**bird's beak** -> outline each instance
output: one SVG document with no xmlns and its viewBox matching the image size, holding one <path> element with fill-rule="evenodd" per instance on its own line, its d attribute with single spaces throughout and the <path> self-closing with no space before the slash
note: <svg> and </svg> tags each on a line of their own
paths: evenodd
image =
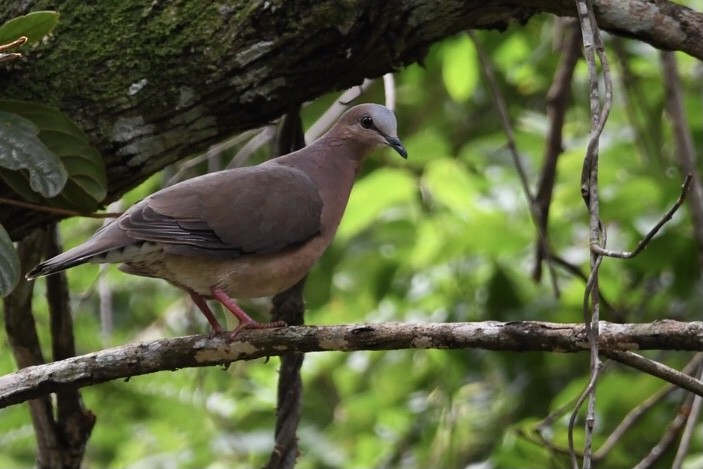
<svg viewBox="0 0 703 469">
<path fill-rule="evenodd" d="M 390 136 L 384 135 L 385 140 L 387 141 L 388 145 L 396 151 L 405 159 L 407 159 L 407 151 L 403 145 L 399 138 Z"/>
</svg>

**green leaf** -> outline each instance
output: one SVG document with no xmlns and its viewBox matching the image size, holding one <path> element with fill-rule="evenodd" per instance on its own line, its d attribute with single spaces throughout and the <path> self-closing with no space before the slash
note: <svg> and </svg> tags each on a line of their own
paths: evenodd
<svg viewBox="0 0 703 469">
<path fill-rule="evenodd" d="M 15 171 L 25 170 L 29 171 L 29 182 L 31 189 L 47 197 L 54 197 L 61 191 L 67 181 L 67 174 L 59 158 L 47 148 L 38 136 L 39 130 L 31 121 L 16 114 L 0 111 L 0 166 Z"/>
<path fill-rule="evenodd" d="M 79 127 L 56 108 L 39 104 L 7 100 L 0 100 L 0 110 L 16 113 L 29 120 L 40 130 L 38 136 L 48 149 L 58 156 L 68 175 L 68 180 L 60 194 L 44 203 L 58 207 L 82 211 L 92 211 L 105 198 L 107 184 L 104 163 L 98 150 L 91 146 L 88 138 Z M 21 175 L 9 175 L 7 171 L 1 171 L 0 175 L 6 183 L 27 200 L 38 202 L 35 197 L 28 195 L 30 191 Z"/>
<path fill-rule="evenodd" d="M 442 74 L 442 78 L 446 89 L 450 97 L 457 102 L 466 102 L 473 94 L 479 82 L 478 66 L 475 48 L 468 37 L 464 34 L 443 45 Z"/>
<path fill-rule="evenodd" d="M 339 228 L 337 238 L 346 240 L 357 234 L 373 223 L 387 209 L 395 205 L 408 204 L 416 194 L 416 186 L 414 178 L 406 171 L 388 168 L 376 171 L 358 181 L 355 185 L 342 223 Z"/>
<path fill-rule="evenodd" d="M 41 196 L 30 188 L 29 177 L 26 172 L 13 171 L 1 168 L 0 166 L 0 179 L 10 187 L 15 192 L 21 196 L 26 201 L 39 204 L 42 200 Z"/>
<path fill-rule="evenodd" d="M 432 198 L 457 214 L 464 215 L 469 211 L 477 197 L 476 184 L 465 165 L 461 161 L 445 158 L 433 160 L 427 164 L 422 179 L 423 183 L 430 193 Z"/>
<path fill-rule="evenodd" d="M 497 68 L 509 83 L 516 85 L 521 93 L 525 94 L 535 92 L 545 86 L 545 81 L 542 75 L 536 71 L 533 65 L 534 59 L 533 55 L 538 54 L 535 50 L 534 38 L 525 32 L 511 35 L 496 49 L 493 57 Z"/>
<path fill-rule="evenodd" d="M 69 175 L 69 182 L 77 185 L 85 195 L 88 195 L 93 202 L 99 202 L 105 199 L 107 183 L 105 173 L 104 163 L 98 150 L 88 144 L 87 136 L 78 137 L 57 131 L 42 131 L 40 136 L 47 144 L 61 159 Z"/>
<path fill-rule="evenodd" d="M 444 132 L 434 128 L 426 128 L 423 132 L 412 135 L 403 140 L 411 158 L 407 163 L 422 169 L 430 162 L 437 159 L 448 157 L 453 154 L 449 139 Z"/>
<path fill-rule="evenodd" d="M 22 36 L 26 36 L 29 39 L 25 45 L 35 43 L 52 31 L 58 23 L 59 19 L 59 14 L 53 11 L 37 11 L 26 15 L 11 19 L 0 27 L 0 45 L 11 42 Z"/>
<path fill-rule="evenodd" d="M 18 256 L 14 246 L 8 234 L 2 225 L 0 225 L 0 296 L 6 296 L 9 292 L 13 290 L 20 278 L 20 264 Z"/>
</svg>

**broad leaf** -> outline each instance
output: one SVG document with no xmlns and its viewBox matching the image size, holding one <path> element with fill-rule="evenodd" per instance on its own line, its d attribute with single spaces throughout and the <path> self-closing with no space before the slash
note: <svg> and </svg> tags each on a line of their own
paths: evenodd
<svg viewBox="0 0 703 469">
<path fill-rule="evenodd" d="M 31 189 L 47 197 L 54 197 L 61 191 L 67 181 L 67 174 L 59 158 L 50 150 L 45 145 L 38 136 L 39 130 L 31 121 L 21 116 L 0 110 L 0 167 L 16 171 L 25 170 L 29 172 L 29 182 Z"/>
<path fill-rule="evenodd" d="M 90 145 L 88 138 L 81 129 L 57 109 L 49 106 L 18 101 L 0 100 L 0 109 L 18 114 L 31 121 L 39 130 L 38 136 L 46 146 L 50 150 L 59 157 L 68 175 L 68 180 L 60 194 L 46 201 L 50 205 L 81 211 L 93 211 L 105 197 L 107 183 L 103 161 L 98 150 Z M 37 198 L 30 195 L 26 174 L 8 174 L 5 170 L 0 175 L 6 183 L 27 200 L 38 202 Z"/>
<path fill-rule="evenodd" d="M 6 296 L 9 292 L 13 290 L 19 280 L 20 274 L 20 263 L 14 246 L 8 234 L 2 225 L 0 225 L 0 296 Z"/>
<path fill-rule="evenodd" d="M 59 18 L 59 14 L 53 11 L 37 11 L 13 19 L 0 26 L 0 44 L 12 42 L 22 36 L 26 36 L 28 40 L 26 44 L 30 44 L 36 42 L 51 32 L 58 23 Z"/>
</svg>

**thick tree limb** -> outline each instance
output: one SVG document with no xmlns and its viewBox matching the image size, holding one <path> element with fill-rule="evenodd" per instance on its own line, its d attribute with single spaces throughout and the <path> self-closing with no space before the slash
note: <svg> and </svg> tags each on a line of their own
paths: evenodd
<svg viewBox="0 0 703 469">
<path fill-rule="evenodd" d="M 224 337 L 190 336 L 126 345 L 38 366 L 31 366 L 0 378 L 0 408 L 51 393 L 144 374 L 181 368 L 211 366 L 296 352 L 412 349 L 445 349 L 476 348 L 500 351 L 527 351 L 580 352 L 588 350 L 588 341 L 584 324 L 566 324 L 542 322 L 488 322 L 473 323 L 406 324 L 402 323 L 358 324 L 320 327 L 300 326 L 272 330 L 242 331 L 235 342 L 228 344 Z M 601 321 L 599 339 L 601 352 L 641 350 L 676 350 L 703 351 L 703 322 L 681 322 L 665 320 L 651 323 L 618 324 Z"/>
<path fill-rule="evenodd" d="M 355 0 L 344 2 L 222 2 L 186 0 L 175 2 L 106 1 L 89 4 L 61 0 L 50 3 L 61 15 L 61 21 L 52 38 L 4 68 L 0 98 L 21 99 L 56 104 L 80 124 L 104 156 L 109 176 L 108 203 L 165 166 L 200 151 L 236 132 L 265 124 L 290 108 L 328 92 L 349 87 L 423 59 L 431 45 L 464 29 L 506 28 L 511 23 L 526 21 L 541 11 L 567 17 L 576 14 L 573 1 L 490 2 L 446 0 L 439 3 L 429 0 L 370 2 Z M 703 15 L 673 2 L 638 0 L 597 0 L 595 6 L 599 27 L 667 49 L 680 50 L 703 59 Z M 17 207 L 2 207 L 0 220 L 15 240 L 57 216 Z M 46 2 L 0 0 L 0 22 L 47 6 Z M 7 188 L 0 187 L 0 196 L 13 196 Z"/>
</svg>

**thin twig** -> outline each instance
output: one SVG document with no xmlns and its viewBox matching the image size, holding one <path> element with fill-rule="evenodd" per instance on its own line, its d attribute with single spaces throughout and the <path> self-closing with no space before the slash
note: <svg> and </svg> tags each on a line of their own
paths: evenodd
<svg viewBox="0 0 703 469">
<path fill-rule="evenodd" d="M 395 81 L 393 73 L 387 73 L 383 75 L 383 80 L 385 99 L 385 106 L 391 110 L 395 112 L 396 102 L 396 98 Z"/>
<path fill-rule="evenodd" d="M 580 23 L 585 56 L 588 69 L 590 92 L 591 132 L 584 160 L 581 182 L 581 191 L 589 213 L 590 245 L 601 244 L 601 224 L 599 212 L 598 185 L 598 150 L 600 138 L 609 114 L 612 98 L 612 84 L 608 63 L 593 10 L 592 0 L 575 0 Z M 600 303 L 598 281 L 598 272 L 602 259 L 598 253 L 591 251 L 591 272 L 584 294 L 584 305 L 588 305 L 590 296 L 590 319 L 591 325 L 588 335 L 590 350 L 590 369 L 591 377 L 588 390 L 588 404 L 585 422 L 583 469 L 590 469 L 592 464 L 591 456 L 596 400 L 595 385 L 600 366 L 598 339 L 598 325 L 600 313 Z M 597 55 L 601 65 L 605 90 L 602 108 L 595 56 Z M 575 469 L 579 466 L 575 456 L 572 452 L 572 463 Z M 570 421 L 569 435 L 572 439 L 574 419 Z M 589 308 L 585 306 L 584 313 L 587 317 Z M 578 411 L 578 406 L 574 411 L 574 416 Z"/>
<path fill-rule="evenodd" d="M 10 53 L 4 52 L 22 45 L 27 42 L 28 38 L 26 36 L 22 36 L 17 39 L 7 44 L 0 44 L 0 63 L 9 61 L 21 58 L 23 54 L 14 52 Z"/>
<path fill-rule="evenodd" d="M 677 370 L 633 352 L 629 351 L 603 350 L 601 354 L 621 363 L 676 385 L 693 393 L 703 396 L 703 382 L 692 377 Z"/>
<path fill-rule="evenodd" d="M 245 166 L 252 155 L 262 147 L 274 141 L 276 134 L 277 125 L 267 125 L 259 130 L 254 136 L 250 138 L 248 142 L 240 149 L 232 159 L 227 166 L 227 169 L 235 168 Z"/>
<path fill-rule="evenodd" d="M 62 466 L 68 469 L 80 467 L 85 453 L 86 445 L 96 421 L 95 415 L 85 407 L 79 389 L 67 389 L 61 392 L 56 393 L 54 405 L 55 409 L 55 431 L 59 437 L 62 460 Z M 49 306 L 50 318 L 51 341 L 53 360 L 61 360 L 75 356 L 76 352 L 73 328 L 73 320 L 70 307 L 68 286 L 65 271 L 47 278 L 46 287 L 47 302 Z M 58 255 L 62 250 L 58 240 L 56 224 L 52 224 L 48 231 L 45 250 L 47 257 Z"/>
<path fill-rule="evenodd" d="M 552 250 L 550 246 L 548 235 L 541 222 L 541 216 L 535 197 L 531 191 L 527 174 L 518 151 L 511 122 L 503 96 L 499 89 L 491 61 L 480 42 L 473 32 L 469 31 L 469 36 L 473 43 L 478 54 L 479 60 L 495 103 L 502 127 L 507 139 L 506 145 L 511 155 L 513 163 L 520 180 L 523 191 L 529 206 L 531 218 L 535 226 L 539 243 L 549 259 L 552 257 Z M 555 296 L 559 296 L 559 291 L 556 273 L 553 263 L 549 261 L 550 277 Z"/>
<path fill-rule="evenodd" d="M 565 447 L 558 445 L 544 437 L 544 430 L 549 428 L 553 425 L 555 421 L 559 420 L 566 414 L 569 409 L 573 410 L 583 393 L 566 402 L 553 411 L 540 421 L 535 424 L 532 429 L 532 433 L 536 435 L 538 440 L 554 452 L 569 456 L 574 453 L 577 457 L 583 457 L 583 454 L 578 451 L 575 447 Z M 613 362 L 610 361 L 603 364 L 600 376 Z"/>
<path fill-rule="evenodd" d="M 339 117 L 347 108 L 346 102 L 357 98 L 367 90 L 374 81 L 366 79 L 360 86 L 351 88 L 342 93 L 338 99 L 311 125 L 305 135 L 305 141 L 310 142 L 314 141 L 326 131 Z M 273 141 L 276 135 L 276 126 L 270 125 L 262 128 L 257 132 L 250 139 L 238 152 L 227 166 L 227 168 L 233 168 L 243 166 L 250 157 L 254 153 L 263 146 Z M 227 148 L 242 142 L 238 141 L 230 144 Z M 199 157 L 203 159 L 205 155 Z"/>
<path fill-rule="evenodd" d="M 606 249 L 598 244 L 592 244 L 591 250 L 603 256 L 624 259 L 629 259 L 634 257 L 641 253 L 647 246 L 652 239 L 667 222 L 672 218 L 675 213 L 684 202 L 686 198 L 687 193 L 692 181 L 692 174 L 687 174 L 681 188 L 681 192 L 678 198 L 674 204 L 650 231 L 646 235 L 643 239 L 641 239 L 634 250 L 630 252 L 624 251 L 614 251 Z"/>
<path fill-rule="evenodd" d="M 261 130 L 259 129 L 251 129 L 240 133 L 222 142 L 210 146 L 208 150 L 195 157 L 178 164 L 176 173 L 166 182 L 165 186 L 168 186 L 187 178 L 186 173 L 196 166 L 235 147 L 251 138 Z"/>
<path fill-rule="evenodd" d="M 305 141 L 310 142 L 316 139 L 329 129 L 329 128 L 348 107 L 350 101 L 357 99 L 365 92 L 366 92 L 373 82 L 373 80 L 365 79 L 361 85 L 349 89 L 342 93 L 326 111 L 308 129 L 305 134 Z"/>
<path fill-rule="evenodd" d="M 22 53 L 0 53 L 0 63 L 7 62 L 18 59 L 22 57 Z"/>
<path fill-rule="evenodd" d="M 585 400 L 590 397 L 592 393 L 595 389 L 597 380 L 599 375 L 597 371 L 591 373 L 588 384 L 579 397 L 576 402 L 573 410 L 570 416 L 568 427 L 568 438 L 569 454 L 571 458 L 572 468 L 577 469 L 579 466 L 574 443 L 573 432 L 578 414 Z M 590 452 L 590 444 L 586 441 L 584 444 L 584 450 L 583 454 L 584 464 L 588 455 L 587 451 Z M 592 421 L 586 423 L 586 429 L 590 428 L 592 430 L 594 422 Z M 587 412 L 586 419 L 591 418 Z M 600 365 L 600 361 L 598 361 L 598 365 Z M 588 436 L 588 432 L 587 430 L 586 436 Z"/>
<path fill-rule="evenodd" d="M 698 172 L 698 165 L 692 137 L 684 109 L 682 87 L 675 55 L 673 52 L 661 52 L 661 58 L 664 81 L 667 93 L 666 108 L 672 122 L 674 138 L 676 145 L 676 154 L 681 171 L 693 177 L 693 186 L 688 206 L 692 218 L 695 237 L 698 245 L 698 252 L 699 264 L 703 265 L 703 190 Z M 687 453 L 695 425 L 701 410 L 702 396 L 696 395 L 673 463 L 671 468 L 680 468 Z M 703 370 L 700 378 L 703 379 Z"/>
<path fill-rule="evenodd" d="M 562 132 L 571 95 L 571 83 L 576 65 L 580 56 L 580 47 L 581 41 L 579 28 L 573 19 L 565 19 L 562 24 L 563 35 L 560 47 L 560 62 L 547 95 L 547 111 L 549 126 L 545 148 L 545 153 L 535 198 L 535 211 L 537 215 L 538 229 L 546 234 L 548 230 L 549 213 L 556 176 L 556 170 L 558 158 L 563 151 Z M 532 274 L 532 278 L 536 281 L 541 280 L 543 259 L 549 261 L 554 255 L 545 249 L 544 243 L 538 242 L 536 246 L 535 262 Z"/>
<path fill-rule="evenodd" d="M 26 43 L 28 39 L 26 36 L 20 36 L 19 38 L 9 43 L 5 44 L 0 44 L 0 52 L 4 52 L 9 50 L 13 48 L 19 47 Z"/>
<path fill-rule="evenodd" d="M 689 448 L 701 410 L 703 402 L 703 398 L 699 395 L 695 395 L 693 401 L 679 445 L 672 465 L 672 469 L 681 469 L 684 459 L 688 452 Z M 703 369 L 700 362 L 703 355 L 699 353 L 695 355 L 698 360 L 698 368 L 700 368 L 698 375 L 700 381 L 703 381 Z"/>
<path fill-rule="evenodd" d="M 698 245 L 699 257 L 699 262 L 703 267 L 703 189 L 698 168 L 697 157 L 689 124 L 686 117 L 682 87 L 675 55 L 673 52 L 661 52 L 661 58 L 663 75 L 666 91 L 666 108 L 671 120 L 678 164 L 683 174 L 689 174 L 693 176 L 692 194 L 688 198 L 688 204 L 693 224 L 695 238 Z"/>
<path fill-rule="evenodd" d="M 646 95 L 649 91 L 649 86 L 642 83 L 642 79 L 633 70 L 632 63 L 634 62 L 626 48 L 628 40 L 614 35 L 609 44 L 615 56 L 615 63 L 619 66 L 620 72 L 618 76 L 620 87 L 623 91 L 620 95 L 622 102 L 622 107 L 626 114 L 631 129 L 633 129 L 634 144 L 647 163 L 654 163 L 660 154 L 661 128 L 659 121 L 660 110 L 650 106 Z"/>
<path fill-rule="evenodd" d="M 95 212 L 91 213 L 80 212 L 73 210 L 46 206 L 18 200 L 0 197 L 0 204 L 4 204 L 37 211 L 51 214 L 62 217 L 80 217 L 101 219 L 106 218 L 117 218 L 123 214 L 120 213 L 105 212 L 99 213 Z"/>
<path fill-rule="evenodd" d="M 620 440 L 625 433 L 648 411 L 658 404 L 673 392 L 680 389 L 678 385 L 668 384 L 653 394 L 630 411 L 610 434 L 604 443 L 593 455 L 593 460 L 597 462 L 603 460 L 607 455 Z M 695 372 L 700 367 L 703 360 L 703 353 L 697 353 L 691 361 L 682 369 L 681 373 L 688 375 Z M 612 364 L 612 361 L 607 362 Z"/>
<path fill-rule="evenodd" d="M 648 469 L 654 466 L 663 453 L 672 445 L 680 432 L 686 421 L 690 412 L 692 397 L 689 393 L 680 406 L 677 414 L 668 426 L 657 444 L 651 448 L 649 452 L 633 469 Z"/>
<path fill-rule="evenodd" d="M 305 142 L 312 142 L 325 132 L 348 107 L 339 103 L 348 101 L 353 98 L 357 98 L 365 92 L 374 81 L 366 79 L 360 86 L 351 88 L 342 93 L 324 114 L 313 123 L 305 134 Z M 255 135 L 247 134 L 250 139 L 237 153 L 226 168 L 242 167 L 252 155 L 263 146 L 273 141 L 276 136 L 276 125 L 268 125 L 255 132 Z M 199 159 L 210 158 L 214 151 L 223 151 L 242 142 L 236 138 L 213 147 Z M 393 110 L 395 102 L 394 88 L 386 86 L 387 99 L 387 106 Z M 387 74 L 384 78 L 384 85 L 389 81 L 393 83 L 393 74 Z"/>
<path fill-rule="evenodd" d="M 530 188 L 528 176 L 518 152 L 513 130 L 507 110 L 505 102 L 498 87 L 493 68 L 490 60 L 485 52 L 481 43 L 473 32 L 469 31 L 469 35 L 476 49 L 482 69 L 486 78 L 497 109 L 501 124 L 507 140 L 506 145 L 510 153 L 525 195 L 528 199 L 530 205 L 534 204 L 534 197 Z"/>
<path fill-rule="evenodd" d="M 40 366 L 45 363 L 40 344 L 34 317 L 31 306 L 33 283 L 25 280 L 23 276 L 15 289 L 3 299 L 3 308 L 5 328 L 11 351 L 19 369 L 17 373 Z M 52 402 L 49 396 L 45 394 L 35 398 L 29 402 L 30 415 L 37 443 L 36 456 L 38 467 L 61 467 L 61 442 L 56 430 L 56 424 Z M 28 270 L 28 266 L 36 264 L 40 259 L 46 235 L 46 230 L 36 230 L 18 243 L 17 248 L 23 270 Z"/>
<path fill-rule="evenodd" d="M 301 353 L 288 353 L 281 356 L 281 364 L 279 372 L 275 436 L 275 443 L 265 469 L 293 469 L 298 455 L 298 443 L 297 434 L 301 413 L 303 389 L 301 371 L 305 355 Z M 303 325 L 305 306 L 302 294 L 306 276 L 290 289 L 273 296 L 272 321 L 283 321 L 289 325 Z M 285 115 L 278 131 L 276 146 L 276 157 L 303 148 L 305 144 L 302 120 L 300 114 L 300 107 L 296 106 Z"/>
<path fill-rule="evenodd" d="M 528 441 L 548 449 L 553 453 L 563 456 L 569 456 L 571 452 L 568 447 L 564 447 L 546 438 L 543 433 L 541 433 L 539 427 L 533 427 L 531 432 L 527 432 L 524 428 L 517 428 L 517 435 L 523 437 Z M 574 449 L 574 453 L 579 457 L 583 457 L 581 453 Z"/>
<path fill-rule="evenodd" d="M 602 366 L 599 356 L 599 346 L 598 342 L 599 330 L 599 316 L 600 298 L 598 286 L 598 273 L 603 257 L 598 255 L 593 262 L 584 290 L 583 305 L 584 323 L 586 327 L 590 352 L 590 381 L 582 396 L 585 400 L 588 396 L 588 407 L 585 422 L 586 429 L 585 434 L 583 455 L 584 469 L 590 467 L 591 461 L 592 433 L 595 423 L 595 387 L 600 367 Z M 575 419 L 584 400 L 579 399 L 572 414 L 568 428 L 568 435 L 573 469 L 579 469 L 573 445 L 573 432 Z"/>
<path fill-rule="evenodd" d="M 599 138 L 602 133 L 609 114 L 612 101 L 612 83 L 608 63 L 604 51 L 602 42 L 593 12 L 591 0 L 576 0 L 577 8 L 579 15 L 584 47 L 584 53 L 588 65 L 590 89 L 590 103 L 592 127 L 581 177 L 581 184 L 582 196 L 588 208 L 592 208 L 589 203 L 591 187 L 591 175 L 597 171 L 597 165 Z M 595 61 L 594 49 L 600 60 L 604 81 L 605 91 L 602 110 L 600 104 L 599 85 Z"/>
</svg>

